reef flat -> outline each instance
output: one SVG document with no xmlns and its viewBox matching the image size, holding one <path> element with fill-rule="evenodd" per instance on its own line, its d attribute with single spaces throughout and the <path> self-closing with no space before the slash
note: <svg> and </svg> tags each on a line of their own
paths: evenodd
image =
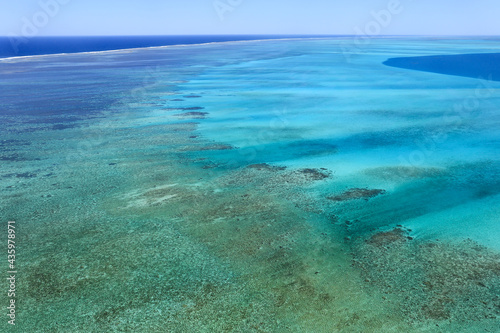
<svg viewBox="0 0 500 333">
<path fill-rule="evenodd" d="M 15 220 L 18 247 L 17 314 L 19 329 L 28 332 L 497 332 L 500 310 L 500 255 L 498 218 L 500 211 L 500 174 L 497 105 L 500 99 L 494 82 L 487 82 L 474 113 L 448 113 L 456 103 L 478 88 L 476 80 L 394 68 L 382 65 L 384 60 L 407 52 L 418 56 L 441 48 L 440 41 L 416 40 L 375 40 L 366 54 L 355 54 L 349 63 L 338 53 L 339 39 L 201 45 L 129 51 L 91 56 L 74 54 L 0 63 L 0 71 L 9 83 L 0 93 L 5 106 L 0 116 L 0 190 L 2 225 Z M 470 42 L 455 40 L 447 42 L 462 53 L 495 46 L 489 41 Z M 0 302 L 8 304 L 3 293 Z"/>
</svg>

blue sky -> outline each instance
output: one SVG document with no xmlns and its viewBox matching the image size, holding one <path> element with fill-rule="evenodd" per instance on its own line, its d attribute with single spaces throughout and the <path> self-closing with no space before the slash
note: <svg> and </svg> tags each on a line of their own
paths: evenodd
<svg viewBox="0 0 500 333">
<path fill-rule="evenodd" d="M 0 0 L 1 5 L 0 20 L 0 35 L 20 35 L 31 32 L 29 25 L 33 25 L 38 35 L 137 35 L 198 34 L 356 34 L 356 31 L 371 31 L 379 35 L 500 35 L 500 1 L 496 0 L 342 0 L 176 0 L 28 0 L 19 1 Z"/>
</svg>

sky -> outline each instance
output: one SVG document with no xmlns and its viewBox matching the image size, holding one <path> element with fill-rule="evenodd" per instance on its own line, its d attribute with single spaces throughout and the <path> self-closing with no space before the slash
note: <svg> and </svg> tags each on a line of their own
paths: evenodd
<svg viewBox="0 0 500 333">
<path fill-rule="evenodd" d="M 13 36 L 96 35 L 171 35 L 194 34 L 333 34 L 410 35 L 500 35 L 500 1 L 496 0 L 301 0 L 30 0 L 17 1 L 0 0 L 0 36 Z"/>
</svg>

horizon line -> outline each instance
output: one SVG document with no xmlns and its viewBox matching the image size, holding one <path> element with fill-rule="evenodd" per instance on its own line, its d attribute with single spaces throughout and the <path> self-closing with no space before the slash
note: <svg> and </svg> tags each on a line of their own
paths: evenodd
<svg viewBox="0 0 500 333">
<path fill-rule="evenodd" d="M 327 34 L 323 33 L 313 34 L 303 34 L 299 33 L 295 34 L 287 33 L 288 34 L 270 33 L 260 33 L 222 34 L 216 33 L 218 34 L 139 34 L 135 35 L 125 34 L 107 35 L 109 34 L 97 35 L 84 35 L 86 34 L 78 35 L 40 35 L 31 37 L 19 36 L 0 35 L 0 38 L 23 38 L 30 39 L 44 37 L 158 37 L 181 36 L 319 36 L 332 37 L 339 36 L 343 37 L 347 36 L 352 37 L 361 36 L 358 34 Z M 381 35 L 367 36 L 371 38 L 384 37 L 391 37 L 395 36 L 402 37 L 500 37 L 500 34 L 493 34 L 489 35 L 481 34 L 467 34 L 463 35 L 457 34 L 442 34 L 444 35 L 436 34 L 379 34 Z"/>
<path fill-rule="evenodd" d="M 291 40 L 309 40 L 320 39 L 330 37 L 342 37 L 346 38 L 359 37 L 359 35 L 271 35 L 273 36 L 282 38 L 255 39 L 216 41 L 187 44 L 186 43 L 166 45 L 132 47 L 104 50 L 70 52 L 36 54 L 17 56 L 19 55 L 12 56 L 0 57 L 0 63 L 8 61 L 42 57 L 59 56 L 90 54 L 97 54 L 117 52 L 167 48 L 182 47 L 189 47 L 216 44 L 221 44 L 253 42 L 265 42 Z M 401 38 L 402 37 L 431 38 L 474 37 L 493 37 L 491 36 L 437 36 L 432 35 L 428 36 L 409 35 L 405 36 L 401 35 L 380 35 L 367 38 L 373 39 L 391 37 Z M 106 36 L 37 36 L 32 38 L 49 37 L 133 37 L 131 36 Z M 236 36 L 252 36 L 259 37 L 268 35 L 233 35 Z M 193 36 L 229 36 L 227 35 L 190 35 Z M 156 35 L 159 36 L 189 36 L 187 35 Z M 137 37 L 142 37 L 140 35 L 133 35 Z M 145 34 L 143 37 L 148 37 Z M 0 36 L 1 39 L 5 36 Z"/>
</svg>

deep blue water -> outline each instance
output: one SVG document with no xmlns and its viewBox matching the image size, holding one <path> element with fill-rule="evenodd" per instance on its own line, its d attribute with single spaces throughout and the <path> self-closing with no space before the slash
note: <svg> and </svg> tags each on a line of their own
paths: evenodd
<svg viewBox="0 0 500 333">
<path fill-rule="evenodd" d="M 391 58 L 384 62 L 385 65 L 394 67 L 443 74 L 475 78 L 481 78 L 488 79 L 492 81 L 500 81 L 500 53 L 485 53 L 483 54 L 468 54 L 446 55 L 406 57 Z"/>
<path fill-rule="evenodd" d="M 295 38 L 306 37 L 299 35 L 191 35 L 183 35 L 175 36 L 95 36 L 73 37 L 46 37 L 18 38 L 0 37 L 0 58 L 20 56 L 66 53 L 72 53 L 96 51 L 100 51 L 135 48 L 158 46 L 208 43 L 215 42 L 267 39 L 290 38 Z M 323 37 L 321 36 L 306 36 L 309 37 Z"/>
</svg>

